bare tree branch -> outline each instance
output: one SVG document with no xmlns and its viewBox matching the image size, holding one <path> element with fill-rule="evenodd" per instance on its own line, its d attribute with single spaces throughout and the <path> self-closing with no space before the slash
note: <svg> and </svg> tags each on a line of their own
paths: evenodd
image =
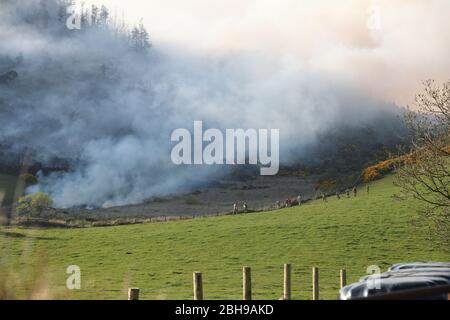
<svg viewBox="0 0 450 320">
<path fill-rule="evenodd" d="M 403 195 L 412 197 L 426 204 L 426 208 L 422 212 L 428 223 L 433 226 L 433 232 L 447 242 L 450 242 L 450 80 L 439 87 L 431 80 L 423 81 L 424 87 L 423 92 L 417 94 L 415 101 L 415 111 L 409 111 L 405 119 L 406 124 L 413 134 L 413 141 L 411 141 L 411 149 L 400 164 L 396 166 L 397 172 L 395 183 L 401 190 Z"/>
</svg>

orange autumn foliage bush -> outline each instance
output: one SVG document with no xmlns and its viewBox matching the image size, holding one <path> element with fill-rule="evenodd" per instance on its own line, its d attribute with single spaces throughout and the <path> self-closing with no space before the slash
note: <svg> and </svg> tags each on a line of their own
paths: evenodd
<svg viewBox="0 0 450 320">
<path fill-rule="evenodd" d="M 410 154 L 406 154 L 388 159 L 371 166 L 370 166 L 363 170 L 362 175 L 363 181 L 368 182 L 373 181 L 380 178 L 387 173 L 393 170 L 396 165 L 407 162 L 414 164 L 419 164 L 423 159 L 418 158 L 417 153 Z M 450 153 L 450 146 L 440 149 L 445 152 Z"/>
<path fill-rule="evenodd" d="M 380 178 L 387 173 L 393 170 L 397 164 L 404 162 L 407 158 L 409 156 L 405 155 L 401 155 L 403 156 L 394 157 L 383 161 L 369 167 L 363 170 L 362 175 L 363 181 L 368 182 L 376 180 Z"/>
</svg>

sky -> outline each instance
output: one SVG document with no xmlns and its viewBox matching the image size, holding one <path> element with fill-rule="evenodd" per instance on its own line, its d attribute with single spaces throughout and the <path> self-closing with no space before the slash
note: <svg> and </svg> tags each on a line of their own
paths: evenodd
<svg viewBox="0 0 450 320">
<path fill-rule="evenodd" d="M 441 81 L 448 80 L 450 67 L 450 20 L 448 16 L 450 0 L 321 0 L 317 1 L 305 0 L 147 0 L 90 0 L 86 3 L 106 4 L 119 19 L 122 15 L 129 24 L 138 23 L 141 18 L 149 30 L 155 46 L 174 46 L 187 51 L 199 52 L 210 55 L 220 55 L 247 52 L 271 57 L 294 69 L 319 72 L 359 87 L 369 94 L 403 106 L 412 103 L 415 93 L 420 89 L 422 80 L 431 78 Z"/>
</svg>

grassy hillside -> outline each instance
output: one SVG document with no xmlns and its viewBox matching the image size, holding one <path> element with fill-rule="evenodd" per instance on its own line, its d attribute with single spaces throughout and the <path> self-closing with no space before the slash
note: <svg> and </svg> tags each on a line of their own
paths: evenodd
<svg viewBox="0 0 450 320">
<path fill-rule="evenodd" d="M 350 283 L 365 274 L 368 265 L 379 265 L 383 270 L 390 264 L 405 261 L 428 260 L 450 260 L 449 253 L 437 248 L 427 239 L 425 230 L 415 226 L 411 223 L 415 217 L 414 203 L 399 202 L 391 197 L 395 191 L 391 176 L 372 184 L 371 192 L 368 196 L 361 188 L 357 198 L 337 200 L 333 197 L 326 203 L 315 201 L 303 206 L 277 211 L 244 215 L 189 220 L 154 224 L 84 229 L 54 229 L 44 230 L 9 228 L 0 228 L 1 276 L 6 280 L 5 288 L 12 288 L 17 297 L 86 298 L 126 299 L 126 288 L 133 286 L 142 288 L 142 299 L 191 299 L 192 271 L 203 271 L 205 296 L 209 299 L 241 299 L 241 266 L 246 265 L 253 267 L 254 298 L 277 299 L 282 295 L 282 263 L 293 263 L 293 299 L 309 299 L 311 295 L 311 266 L 320 267 L 321 298 L 334 299 L 338 293 L 339 269 L 346 267 Z M 82 290 L 72 292 L 65 289 L 66 268 L 69 264 L 81 266 L 82 278 Z"/>
</svg>

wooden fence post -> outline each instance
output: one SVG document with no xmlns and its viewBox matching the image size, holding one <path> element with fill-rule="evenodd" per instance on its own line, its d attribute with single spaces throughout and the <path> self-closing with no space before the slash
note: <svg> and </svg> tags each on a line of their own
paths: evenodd
<svg viewBox="0 0 450 320">
<path fill-rule="evenodd" d="M 194 300 L 203 300 L 203 292 L 202 273 L 200 272 L 194 272 L 193 275 L 193 284 L 194 296 Z"/>
<path fill-rule="evenodd" d="M 291 264 L 284 264 L 284 290 L 283 299 L 286 300 L 291 300 Z"/>
<path fill-rule="evenodd" d="M 246 267 L 243 267 L 243 300 L 251 300 L 252 298 L 251 279 L 251 269 L 252 268 L 244 266 Z"/>
<path fill-rule="evenodd" d="M 346 271 L 345 269 L 341 269 L 340 272 L 340 288 L 342 288 L 346 286 L 347 282 L 347 278 Z"/>
<path fill-rule="evenodd" d="M 139 296 L 140 290 L 139 288 L 129 288 L 128 293 L 128 300 L 139 300 Z"/>
<path fill-rule="evenodd" d="M 312 272 L 312 276 L 313 294 L 313 300 L 319 300 L 319 270 L 317 267 L 313 267 Z"/>
</svg>

